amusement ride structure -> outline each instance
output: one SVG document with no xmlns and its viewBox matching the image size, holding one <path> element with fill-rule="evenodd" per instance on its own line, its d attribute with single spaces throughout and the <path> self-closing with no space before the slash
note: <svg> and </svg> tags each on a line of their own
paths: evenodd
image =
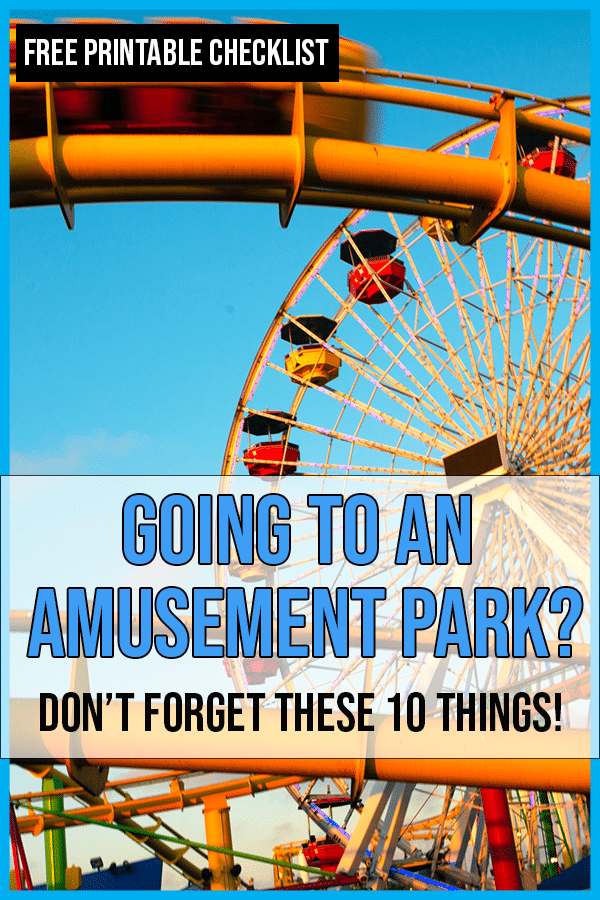
<svg viewBox="0 0 600 900">
<path fill-rule="evenodd" d="M 473 489 L 484 534 L 468 576 L 454 563 L 394 565 L 393 527 L 381 535 L 377 574 L 388 594 L 376 610 L 377 655 L 318 659 L 226 659 L 226 674 L 238 692 L 261 685 L 265 715 L 277 705 L 276 693 L 336 692 L 342 684 L 382 699 L 391 684 L 406 697 L 408 684 L 426 697 L 428 717 L 436 724 L 435 692 L 489 691 L 561 693 L 563 724 L 589 738 L 589 617 L 583 615 L 573 632 L 571 657 L 559 659 L 560 623 L 555 616 L 546 623 L 553 660 L 497 659 L 484 671 L 473 658 L 402 658 L 400 586 L 459 584 L 469 597 L 474 584 L 576 585 L 589 612 L 590 524 L 585 511 L 587 479 L 567 480 L 590 473 L 590 224 L 589 97 L 552 99 L 494 87 L 381 70 L 369 49 L 341 38 L 339 83 L 42 84 L 17 82 L 11 67 L 11 206 L 58 205 L 70 229 L 79 203 L 148 200 L 268 201 L 278 205 L 281 224 L 287 227 L 297 203 L 353 208 L 302 270 L 266 332 L 242 390 L 224 453 L 221 492 L 234 491 L 236 475 L 251 475 L 267 492 L 302 474 L 316 492 L 326 476 L 338 478 L 341 493 L 366 482 L 392 517 L 401 490 L 417 483 L 431 501 L 437 487 Z M 46 833 L 54 886 L 65 886 L 64 835 L 68 827 L 99 822 L 118 827 L 195 884 L 221 890 L 247 885 L 235 859 L 243 859 L 230 830 L 228 800 L 284 788 L 309 820 L 309 839 L 275 848 L 275 886 L 283 889 L 392 886 L 428 890 L 528 888 L 580 866 L 589 854 L 589 759 L 432 759 L 344 758 L 343 747 L 335 759 L 215 759 L 189 755 L 182 759 L 20 760 L 25 768 L 44 779 L 42 792 L 12 797 L 24 810 L 10 826 L 17 854 L 19 833 Z M 372 104 L 393 104 L 469 117 L 473 123 L 426 151 L 370 142 Z M 313 534 L 308 526 L 287 566 L 217 566 L 217 581 L 284 587 L 317 575 L 319 562 L 308 548 Z M 203 805 L 207 844 L 187 840 L 159 820 L 161 811 Z M 359 585 L 364 578 L 339 552 L 332 561 L 339 584 Z M 135 778 L 113 779 L 118 765 L 167 771 Z M 12 613 L 11 630 L 27 630 L 24 616 Z M 357 621 L 351 622 L 350 643 L 359 647 Z M 84 811 L 65 810 L 64 798 L 79 802 Z M 21 866 L 15 854 L 15 885 L 21 886 Z M 240 774 L 221 782 L 217 772 Z M 151 827 L 135 819 L 151 815 Z"/>
</svg>

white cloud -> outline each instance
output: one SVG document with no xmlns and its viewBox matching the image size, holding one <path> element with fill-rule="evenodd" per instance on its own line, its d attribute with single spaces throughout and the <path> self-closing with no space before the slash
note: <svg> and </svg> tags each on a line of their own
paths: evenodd
<svg viewBox="0 0 600 900">
<path fill-rule="evenodd" d="M 149 437 L 137 432 L 128 432 L 119 436 L 111 436 L 103 429 L 91 435 L 68 437 L 63 440 L 59 448 L 27 453 L 11 452 L 11 474 L 22 475 L 90 474 L 108 466 L 112 469 L 116 460 L 126 458 L 149 443 Z"/>
</svg>

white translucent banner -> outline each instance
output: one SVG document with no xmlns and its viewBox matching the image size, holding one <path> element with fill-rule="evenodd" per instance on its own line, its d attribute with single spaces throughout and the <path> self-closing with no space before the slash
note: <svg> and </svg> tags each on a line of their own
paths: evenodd
<svg viewBox="0 0 600 900">
<path fill-rule="evenodd" d="M 292 760 L 305 772 L 309 760 L 365 760 L 412 759 L 583 759 L 590 757 L 590 478 L 480 477 L 471 481 L 403 478 L 289 477 L 276 484 L 239 476 L 224 485 L 215 477 L 12 477 L 9 521 L 10 591 L 2 600 L 10 621 L 11 756 L 54 759 L 239 759 Z"/>
</svg>

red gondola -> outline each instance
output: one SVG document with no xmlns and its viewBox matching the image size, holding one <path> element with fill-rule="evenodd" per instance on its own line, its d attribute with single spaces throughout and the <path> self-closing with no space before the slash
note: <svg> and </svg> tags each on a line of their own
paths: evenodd
<svg viewBox="0 0 600 900">
<path fill-rule="evenodd" d="M 266 658 L 255 657 L 257 658 L 243 658 L 242 663 L 247 682 L 251 685 L 258 684 L 264 684 L 267 678 L 275 676 L 279 669 L 279 661 L 278 657 Z M 225 658 L 223 660 L 227 675 L 232 678 L 231 665 L 229 659 Z"/>
<path fill-rule="evenodd" d="M 243 459 L 250 475 L 257 476 L 265 480 L 272 480 L 279 476 L 283 477 L 294 474 L 296 470 L 296 464 L 300 458 L 299 446 L 285 441 L 278 442 L 264 442 L 253 445 L 244 452 Z"/>
<path fill-rule="evenodd" d="M 285 434 L 285 438 L 278 441 L 267 441 L 252 445 L 243 453 L 243 460 L 250 474 L 268 481 L 294 474 L 300 457 L 299 445 L 289 442 L 287 435 L 293 422 L 293 417 L 288 413 L 281 411 L 267 411 L 263 413 L 251 413 L 244 419 L 243 430 L 249 434 L 256 435 L 262 435 Z"/>
<path fill-rule="evenodd" d="M 391 259 L 391 255 L 396 249 L 397 239 L 383 229 L 357 232 L 352 238 L 353 244 L 348 240 L 342 243 L 340 250 L 340 258 L 354 266 L 348 276 L 348 287 L 352 296 L 369 305 L 381 304 L 394 297 L 403 289 L 405 276 L 405 265 L 398 260 Z M 363 263 L 361 256 L 365 259 L 367 264 Z M 374 278 L 373 271 L 377 276 L 378 280 Z"/>
<path fill-rule="evenodd" d="M 552 171 L 552 162 L 554 155 L 553 149 L 549 147 L 545 149 L 537 149 L 532 153 L 524 157 L 521 161 L 523 165 L 541 171 L 555 174 L 570 178 L 575 178 L 577 163 L 576 157 L 569 151 L 565 149 L 559 148 L 556 154 L 554 169 Z"/>
<path fill-rule="evenodd" d="M 547 136 L 533 129 L 525 128 L 517 128 L 517 142 L 519 161 L 523 166 L 565 177 L 574 178 L 576 173 L 577 163 L 576 157 L 559 142 L 558 146 L 555 151 L 553 139 L 546 141 Z"/>
<path fill-rule="evenodd" d="M 303 853 L 307 861 L 308 865 L 317 867 L 325 871 L 335 872 L 345 849 L 336 842 L 328 838 L 323 838 L 315 839 L 312 835 L 310 840 L 302 845 Z"/>
</svg>

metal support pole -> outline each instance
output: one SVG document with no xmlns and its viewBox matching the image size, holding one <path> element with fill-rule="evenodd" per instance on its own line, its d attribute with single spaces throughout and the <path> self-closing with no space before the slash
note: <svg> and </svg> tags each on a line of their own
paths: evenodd
<svg viewBox="0 0 600 900">
<path fill-rule="evenodd" d="M 206 797 L 203 811 L 205 820 L 206 840 L 207 844 L 232 850 L 232 841 L 229 810 L 225 794 Z M 230 871 L 234 865 L 235 861 L 232 855 L 208 850 L 208 862 L 211 873 L 211 890 L 237 890 L 237 880 Z"/>
<path fill-rule="evenodd" d="M 50 830 L 44 832 L 46 864 L 46 881 L 48 890 L 66 890 L 66 869 L 67 863 L 66 836 L 64 827 Z M 64 801 L 62 796 L 44 797 L 44 809 L 49 812 L 60 815 L 64 810 Z M 64 786 L 61 781 L 52 777 L 43 778 L 43 791 L 50 791 L 60 789 Z"/>
<path fill-rule="evenodd" d="M 430 875 L 434 879 L 439 855 L 444 835 L 444 831 L 452 797 L 454 792 L 454 786 L 448 784 L 446 791 L 446 795 L 434 846 L 432 855 Z"/>
<path fill-rule="evenodd" d="M 372 870 L 378 877 L 375 889 L 383 889 L 389 875 L 389 870 L 394 858 L 401 832 L 403 828 L 408 807 L 415 785 L 411 783 L 401 783 L 395 785 L 377 845 L 373 855 Z"/>
<path fill-rule="evenodd" d="M 481 795 L 496 886 L 496 890 L 522 890 L 520 873 L 510 818 L 508 802 L 505 790 L 500 788 L 481 788 Z"/>
<path fill-rule="evenodd" d="M 540 818 L 545 840 L 547 861 L 546 864 L 546 873 L 542 879 L 550 877 L 557 874 L 559 870 L 556 843 L 553 830 L 552 819 L 549 807 L 548 791 L 539 791 L 540 811 Z"/>
<path fill-rule="evenodd" d="M 366 851 L 369 845 L 393 790 L 393 785 L 389 782 L 385 784 L 375 784 L 370 795 L 364 805 L 363 809 L 345 849 L 336 871 L 340 874 L 355 874 L 364 859 Z"/>
</svg>

